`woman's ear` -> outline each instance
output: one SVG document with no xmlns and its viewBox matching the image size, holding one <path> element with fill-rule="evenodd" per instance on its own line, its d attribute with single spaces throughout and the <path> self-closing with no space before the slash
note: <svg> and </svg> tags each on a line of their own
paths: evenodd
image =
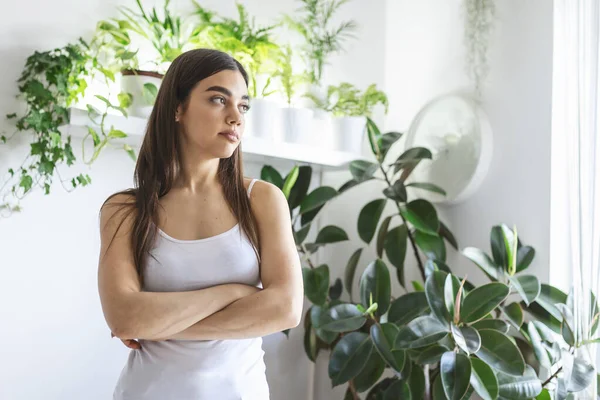
<svg viewBox="0 0 600 400">
<path fill-rule="evenodd" d="M 177 108 L 176 112 L 175 117 L 176 122 L 179 122 L 181 118 L 183 113 L 183 109 L 181 103 Z"/>
</svg>

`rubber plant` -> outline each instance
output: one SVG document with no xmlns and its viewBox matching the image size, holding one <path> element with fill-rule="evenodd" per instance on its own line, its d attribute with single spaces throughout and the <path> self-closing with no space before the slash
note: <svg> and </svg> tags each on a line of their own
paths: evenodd
<svg viewBox="0 0 600 400">
<path fill-rule="evenodd" d="M 318 187 L 308 192 L 312 170 L 306 166 L 296 167 L 284 178 L 271 166 L 263 167 L 262 178 L 280 186 L 288 198 L 297 248 L 302 257 L 305 294 L 311 305 L 305 316 L 305 352 L 313 362 L 320 351 L 329 351 L 328 373 L 333 386 L 347 385 L 344 399 L 441 399 L 468 399 L 475 393 L 483 399 L 564 399 L 588 386 L 596 377 L 594 366 L 577 351 L 594 340 L 598 326 L 598 307 L 594 297 L 587 342 L 576 339 L 574 334 L 572 297 L 549 285 L 542 284 L 536 276 L 524 273 L 536 256 L 533 247 L 524 245 L 515 228 L 500 224 L 491 229 L 491 256 L 479 249 L 468 247 L 460 251 L 484 272 L 491 282 L 478 286 L 453 273 L 446 263 L 446 243 L 458 250 L 458 244 L 450 231 L 439 219 L 435 207 L 426 200 L 408 196 L 415 187 L 444 194 L 443 189 L 426 182 L 408 182 L 409 177 L 418 164 L 432 157 L 430 150 L 420 147 L 408 149 L 395 160 L 385 161 L 388 150 L 402 135 L 395 132 L 382 133 L 371 119 L 367 119 L 367 133 L 376 162 L 360 160 L 350 163 L 353 178 L 337 190 L 329 186 Z M 381 197 L 366 204 L 358 215 L 357 229 L 364 246 L 349 255 L 343 279 L 333 279 L 328 265 L 315 266 L 310 257 L 321 247 L 349 239 L 347 233 L 337 226 L 324 226 L 313 241 L 305 243 L 310 227 L 318 213 L 332 200 L 366 181 L 381 181 Z M 406 254 L 411 250 L 422 279 L 407 285 L 404 274 Z M 364 247 L 375 244 L 377 258 L 368 262 L 360 260 Z M 392 296 L 391 275 L 396 276 L 405 293 Z M 360 265 L 365 265 L 359 281 L 360 294 L 353 294 L 354 280 Z M 393 214 L 384 217 L 383 212 L 388 201 L 395 205 Z"/>
</svg>

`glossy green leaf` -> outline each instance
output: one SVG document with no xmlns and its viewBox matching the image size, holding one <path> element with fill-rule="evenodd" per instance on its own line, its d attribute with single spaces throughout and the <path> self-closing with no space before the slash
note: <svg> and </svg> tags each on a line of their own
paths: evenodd
<svg viewBox="0 0 600 400">
<path fill-rule="evenodd" d="M 407 195 L 406 188 L 401 180 L 397 180 L 392 186 L 388 187 L 383 190 L 383 194 L 388 198 L 394 201 L 403 203 L 407 201 Z"/>
<path fill-rule="evenodd" d="M 284 181 L 281 175 L 276 169 L 268 165 L 264 165 L 261 171 L 261 180 L 272 183 L 276 186 L 281 189 L 283 186 Z"/>
<path fill-rule="evenodd" d="M 596 378 L 595 369 L 593 365 L 589 361 L 583 357 L 575 357 L 568 386 L 568 392 L 580 392 L 587 388 L 592 382 Z"/>
<path fill-rule="evenodd" d="M 535 400 L 552 400 L 552 398 L 549 391 L 546 389 L 542 389 L 542 392 L 537 396 L 536 396 Z"/>
<path fill-rule="evenodd" d="M 448 333 L 446 327 L 440 323 L 437 319 L 430 316 L 422 316 L 413 320 L 404 327 L 400 329 L 395 341 L 394 348 L 400 349 L 425 347 L 435 343 L 444 338 Z"/>
<path fill-rule="evenodd" d="M 334 188 L 326 186 L 321 187 L 317 188 L 305 197 L 300 206 L 300 213 L 306 213 L 316 209 L 322 206 L 330 200 L 334 198 L 338 193 Z"/>
<path fill-rule="evenodd" d="M 452 323 L 451 330 L 455 343 L 468 355 L 472 353 L 476 353 L 480 349 L 481 343 L 481 339 L 479 334 L 477 330 L 473 328 L 468 326 L 464 326 L 458 327 Z"/>
<path fill-rule="evenodd" d="M 403 169 L 401 176 L 401 178 L 404 182 L 409 177 L 411 173 L 422 160 L 427 159 L 432 159 L 432 153 L 428 149 L 421 147 L 415 147 L 405 151 L 405 152 L 401 154 L 394 164 L 394 174 Z"/>
<path fill-rule="evenodd" d="M 310 310 L 310 321 L 312 326 L 315 331 L 316 335 L 327 344 L 331 344 L 340 335 L 336 332 L 332 332 L 320 328 L 321 321 L 323 313 L 326 312 L 326 308 L 321 307 L 316 305 L 313 305 Z"/>
<path fill-rule="evenodd" d="M 405 352 L 402 350 L 393 350 L 395 339 L 399 331 L 395 325 L 390 323 L 385 323 L 380 325 L 376 324 L 371 326 L 370 331 L 373 342 L 377 351 L 389 366 L 399 373 L 402 372 L 405 360 Z"/>
<path fill-rule="evenodd" d="M 299 176 L 299 168 L 298 166 L 294 166 L 287 176 L 284 182 L 282 189 L 283 194 L 285 195 L 286 199 L 289 199 L 290 193 L 292 188 L 296 183 L 297 180 Z"/>
<path fill-rule="evenodd" d="M 417 199 L 407 203 L 406 208 L 401 209 L 401 213 L 405 220 L 411 223 L 417 230 L 436 236 L 439 229 L 439 222 L 436 211 L 432 204 L 425 200 L 421 199 Z"/>
<path fill-rule="evenodd" d="M 322 314 L 319 326 L 322 329 L 333 332 L 348 332 L 356 330 L 363 326 L 366 321 L 366 319 L 354 304 L 340 304 L 335 306 L 334 306 L 327 310 Z"/>
<path fill-rule="evenodd" d="M 439 362 L 442 355 L 451 349 L 441 345 L 435 344 L 421 351 L 417 357 L 416 356 L 415 362 L 418 364 L 434 364 Z"/>
<path fill-rule="evenodd" d="M 453 234 L 445 224 L 441 221 L 439 221 L 440 225 L 438 232 L 439 235 L 450 243 L 454 249 L 458 251 L 459 249 L 458 244 Z"/>
<path fill-rule="evenodd" d="M 343 286 L 342 282 L 340 278 L 336 278 L 335 282 L 334 283 L 329 289 L 329 297 L 333 300 L 337 300 L 339 299 L 341 295 L 343 290 Z"/>
<path fill-rule="evenodd" d="M 376 244 L 376 250 L 378 258 L 383 258 L 383 254 L 386 236 L 388 231 L 390 222 L 391 222 L 392 216 L 387 216 L 382 222 L 379 228 Z"/>
<path fill-rule="evenodd" d="M 359 213 L 358 222 L 358 231 L 360 238 L 367 244 L 369 245 L 374 236 L 382 214 L 386 204 L 386 199 L 377 199 L 366 204 Z"/>
<path fill-rule="evenodd" d="M 436 185 L 431 183 L 413 182 L 408 184 L 407 183 L 406 187 L 416 188 L 425 190 L 433 192 L 446 196 L 446 192 L 440 187 Z"/>
<path fill-rule="evenodd" d="M 460 314 L 461 321 L 471 323 L 479 320 L 483 318 L 502 303 L 510 293 L 509 287 L 501 283 L 496 282 L 494 283 L 490 283 L 479 287 L 470 292 L 464 299 Z"/>
<path fill-rule="evenodd" d="M 395 400 L 399 399 L 408 400 L 412 400 L 410 389 L 407 382 L 403 380 L 400 380 L 395 382 L 384 392 L 382 400 Z"/>
<path fill-rule="evenodd" d="M 361 183 L 354 179 L 350 179 L 350 180 L 346 182 L 338 189 L 338 193 L 340 194 L 345 192 L 350 189 L 356 186 Z M 364 181 L 362 182 L 365 182 L 367 181 L 371 179 L 369 179 Z"/>
<path fill-rule="evenodd" d="M 394 378 L 384 378 L 374 386 L 371 389 L 367 395 L 366 400 L 382 400 L 385 392 L 393 383 L 398 380 Z"/>
<path fill-rule="evenodd" d="M 491 367 L 481 360 L 476 358 L 471 358 L 472 369 L 471 370 L 470 383 L 479 396 L 484 400 L 493 400 L 497 399 L 499 392 L 498 381 L 494 372 Z"/>
<path fill-rule="evenodd" d="M 518 248 L 517 259 L 517 265 L 516 269 L 517 273 L 522 271 L 526 269 L 530 265 L 533 260 L 535 256 L 535 249 L 530 246 L 523 246 Z"/>
<path fill-rule="evenodd" d="M 355 377 L 361 372 L 365 365 L 365 361 L 369 358 L 373 348 L 371 340 L 367 334 L 360 332 L 351 332 L 343 337 L 336 345 L 331 353 L 328 371 L 331 380 L 334 387 L 344 383 Z"/>
<path fill-rule="evenodd" d="M 490 237 L 491 246 L 493 258 L 494 263 L 499 266 L 503 269 L 508 266 L 508 256 L 504 240 L 504 237 L 501 225 L 499 225 L 492 227 Z"/>
<path fill-rule="evenodd" d="M 434 259 L 429 259 L 425 261 L 425 272 L 426 280 L 433 272 L 438 271 L 442 271 L 446 273 L 451 274 L 452 273 L 450 269 L 443 261 Z"/>
<path fill-rule="evenodd" d="M 424 314 L 429 311 L 429 306 L 425 292 L 410 292 L 394 300 L 391 305 L 388 315 L 388 321 L 392 322 L 399 326 L 405 325 L 406 324 L 415 318 Z"/>
<path fill-rule="evenodd" d="M 509 320 L 518 330 L 524 322 L 524 316 L 523 311 L 519 303 L 514 302 L 502 308 Z"/>
<path fill-rule="evenodd" d="M 441 376 L 439 374 L 434 380 L 433 384 L 432 395 L 433 400 L 447 400 L 447 398 L 444 392 L 444 388 L 442 382 Z"/>
<path fill-rule="evenodd" d="M 560 311 L 563 317 L 561 328 L 563 338 L 567 344 L 571 346 L 575 346 L 575 335 L 573 331 L 574 323 L 573 315 L 571 309 L 567 305 L 563 304 L 557 304 L 556 306 Z"/>
<path fill-rule="evenodd" d="M 371 295 L 374 303 L 375 301 L 378 305 L 376 315 L 380 316 L 386 313 L 389 307 L 391 299 L 391 283 L 389 271 L 386 265 L 382 260 L 378 259 L 369 264 L 369 265 L 365 270 L 361 278 L 360 283 L 361 301 L 364 306 L 369 306 Z"/>
<path fill-rule="evenodd" d="M 427 257 L 427 258 L 440 260 L 445 262 L 446 258 L 446 250 L 445 245 L 443 240 L 440 236 L 427 234 L 417 230 L 413 236 L 416 244 Z"/>
<path fill-rule="evenodd" d="M 401 285 L 405 288 L 404 273 L 404 265 L 406 254 L 408 233 L 406 225 L 401 225 L 388 231 L 384 243 L 385 252 L 390 262 L 398 271 L 399 280 Z"/>
<path fill-rule="evenodd" d="M 452 320 L 445 303 L 445 284 L 447 273 L 440 271 L 436 271 L 427 278 L 425 286 L 425 291 L 430 308 L 432 311 L 434 316 L 443 324 L 447 324 Z"/>
<path fill-rule="evenodd" d="M 498 280 L 499 276 L 499 269 L 495 263 L 489 257 L 486 253 L 479 249 L 472 247 L 468 247 L 462 250 L 462 254 L 473 262 L 487 275 L 489 279 L 494 281 Z"/>
<path fill-rule="evenodd" d="M 528 305 L 535 301 L 540 294 L 541 290 L 541 285 L 537 277 L 530 275 L 524 275 L 517 277 L 510 277 L 510 282 L 517 291 L 521 296 L 527 305 Z"/>
<path fill-rule="evenodd" d="M 300 205 L 305 198 L 308 192 L 310 186 L 312 175 L 312 167 L 304 165 L 299 167 L 299 172 L 296 181 L 295 185 L 291 188 L 289 197 L 288 202 L 290 210 L 293 210 Z"/>
<path fill-rule="evenodd" d="M 379 129 L 373 120 L 369 117 L 367 117 L 367 134 L 373 155 L 380 161 L 382 160 L 382 155 L 380 147 L 379 149 L 379 144 L 381 140 L 381 133 Z"/>
<path fill-rule="evenodd" d="M 412 399 L 423 399 L 425 391 L 425 377 L 423 369 L 419 366 L 413 366 L 408 382 L 409 387 Z"/>
<path fill-rule="evenodd" d="M 308 268 L 303 268 L 303 278 L 306 297 L 313 303 L 319 305 L 324 305 L 325 301 L 326 301 L 329 287 L 329 267 L 326 265 L 322 265 L 314 269 Z"/>
<path fill-rule="evenodd" d="M 326 244 L 335 243 L 343 241 L 349 240 L 348 236 L 344 230 L 336 226 L 330 225 L 321 229 L 316 238 L 315 243 L 318 244 Z"/>
<path fill-rule="evenodd" d="M 356 269 L 363 249 L 362 248 L 355 251 L 351 256 L 346 266 L 344 277 L 344 281 L 345 287 L 351 299 L 352 299 L 352 294 L 354 278 Z"/>
<path fill-rule="evenodd" d="M 527 365 L 522 376 L 514 376 L 498 371 L 497 376 L 499 387 L 499 394 L 502 398 L 515 399 L 529 399 L 538 396 L 542 390 L 541 382 L 531 366 Z"/>
<path fill-rule="evenodd" d="M 505 321 L 500 319 L 483 319 L 471 325 L 474 328 L 478 330 L 487 329 L 491 329 L 496 330 L 505 334 L 507 334 L 510 328 L 509 324 Z"/>
<path fill-rule="evenodd" d="M 310 361 L 315 362 L 319 350 L 317 344 L 317 337 L 315 331 L 311 328 L 307 328 L 305 331 L 303 345 L 304 343 L 304 349 L 307 356 Z"/>
<path fill-rule="evenodd" d="M 360 393 L 364 392 L 372 387 L 379 379 L 382 375 L 385 369 L 385 363 L 377 351 L 371 351 L 371 354 L 364 367 L 362 370 L 353 380 L 356 391 Z"/>
<path fill-rule="evenodd" d="M 307 237 L 311 227 L 311 224 L 309 223 L 298 230 L 294 232 L 294 238 L 297 245 L 301 245 Z"/>
<path fill-rule="evenodd" d="M 468 390 L 471 373 L 471 363 L 468 357 L 462 354 L 453 352 L 447 352 L 442 357 L 440 363 L 440 373 L 445 395 L 450 400 L 461 400 Z"/>
<path fill-rule="evenodd" d="M 354 179 L 359 183 L 369 179 L 373 177 L 374 173 L 379 169 L 379 165 L 377 164 L 362 160 L 357 160 L 350 163 L 350 171 Z"/>
<path fill-rule="evenodd" d="M 383 161 L 388 152 L 392 145 L 396 142 L 401 138 L 403 134 L 399 132 L 388 132 L 381 135 L 378 142 L 378 146 L 380 150 L 381 155 L 380 160 Z"/>
<path fill-rule="evenodd" d="M 542 366 L 549 369 L 552 365 L 551 361 L 545 348 L 542 343 L 542 339 L 534 323 L 530 321 L 527 325 L 527 330 L 532 347 L 537 359 Z"/>
<path fill-rule="evenodd" d="M 478 357 L 497 370 L 502 371 L 508 374 L 516 376 L 521 376 L 525 369 L 525 365 L 523 357 L 518 348 L 507 336 L 495 330 L 484 329 L 479 331 L 481 339 L 481 348 L 476 354 Z"/>
<path fill-rule="evenodd" d="M 450 274 L 449 273 L 446 277 L 444 288 L 444 300 L 450 319 L 454 319 L 455 309 L 455 304 L 456 300 L 460 287 L 460 283 L 456 277 Z M 461 303 L 464 296 L 462 293 L 460 299 Z M 460 309 L 460 303 L 459 306 Z"/>
</svg>

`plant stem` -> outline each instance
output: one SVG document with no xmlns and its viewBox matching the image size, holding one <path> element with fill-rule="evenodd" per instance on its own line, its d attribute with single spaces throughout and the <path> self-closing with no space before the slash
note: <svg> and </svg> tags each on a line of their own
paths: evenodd
<svg viewBox="0 0 600 400">
<path fill-rule="evenodd" d="M 357 392 L 354 386 L 354 384 L 353 380 L 350 380 L 349 383 L 349 388 L 351 392 L 353 399 L 354 400 L 360 400 L 360 397 L 359 397 Z"/>
<path fill-rule="evenodd" d="M 310 261 L 310 256 L 303 243 L 298 248 L 302 255 L 306 257 L 306 260 L 308 264 L 311 269 L 315 269 L 315 267 L 311 260 Z"/>
<path fill-rule="evenodd" d="M 556 372 L 545 381 L 542 383 L 542 387 L 544 387 L 562 371 L 563 367 L 561 366 Z"/>
<path fill-rule="evenodd" d="M 417 247 L 413 237 L 409 229 L 407 229 L 408 238 L 409 238 L 415 257 L 416 258 L 423 282 L 427 281 L 426 280 L 425 272 L 423 264 L 419 255 Z M 382 173 L 389 188 L 393 186 L 389 179 L 386 173 L 381 164 L 379 166 Z M 400 205 L 398 201 L 394 201 L 397 207 L 400 216 L 404 224 L 408 226 L 406 221 L 404 217 L 401 213 Z"/>
</svg>

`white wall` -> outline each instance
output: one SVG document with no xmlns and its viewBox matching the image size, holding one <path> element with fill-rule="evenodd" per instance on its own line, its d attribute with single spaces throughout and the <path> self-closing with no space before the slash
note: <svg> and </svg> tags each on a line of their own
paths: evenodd
<svg viewBox="0 0 600 400">
<path fill-rule="evenodd" d="M 49 197 L 34 192 L 23 203 L 24 211 L 0 222 L 0 318 L 3 328 L 0 332 L 0 398 L 9 400 L 54 399 L 106 399 L 111 397 L 112 390 L 129 351 L 116 339 L 109 340 L 109 332 L 102 315 L 97 292 L 98 210 L 107 195 L 132 185 L 133 162 L 121 151 L 107 150 L 89 171 L 94 184 L 68 194 L 56 183 Z M 116 4 L 134 5 L 133 1 L 24 0 L 18 3 L 3 2 L 0 14 L 0 56 L 3 72 L 0 76 L 0 112 L 2 116 L 18 109 L 16 83 L 26 57 L 36 50 L 41 51 L 60 46 L 81 36 L 90 37 L 97 20 L 113 16 Z M 382 83 L 384 63 L 370 64 L 369 59 L 383 60 L 385 27 L 372 22 L 384 16 L 384 0 L 373 1 L 366 10 L 363 2 L 357 0 L 346 5 L 339 15 L 340 19 L 355 18 L 362 27 L 360 39 L 348 46 L 349 54 L 332 58 L 332 66 L 326 75 L 331 82 L 350 81 L 363 86 L 374 81 Z M 313 369 L 302 347 L 303 328 L 292 330 L 289 341 L 280 333 L 265 338 L 267 373 L 273 400 L 303 400 L 312 397 Z M 282 12 L 292 13 L 298 6 L 293 0 L 279 1 L 250 0 L 244 2 L 259 24 L 270 22 Z M 8 146 L 0 146 L 0 173 L 21 162 L 28 149 L 28 143 L 15 141 Z M 234 1 L 200 1 L 200 4 L 231 16 L 235 15 Z M 259 177 L 260 164 L 246 163 L 246 175 Z M 62 169 L 65 177 L 71 177 L 84 168 Z M 172 1 L 176 8 L 189 9 L 190 1 Z M 3 119 L 0 123 L 0 132 L 9 130 Z M 74 149 L 79 149 L 80 143 L 75 140 Z M 146 6 L 156 2 L 143 0 Z"/>
</svg>

